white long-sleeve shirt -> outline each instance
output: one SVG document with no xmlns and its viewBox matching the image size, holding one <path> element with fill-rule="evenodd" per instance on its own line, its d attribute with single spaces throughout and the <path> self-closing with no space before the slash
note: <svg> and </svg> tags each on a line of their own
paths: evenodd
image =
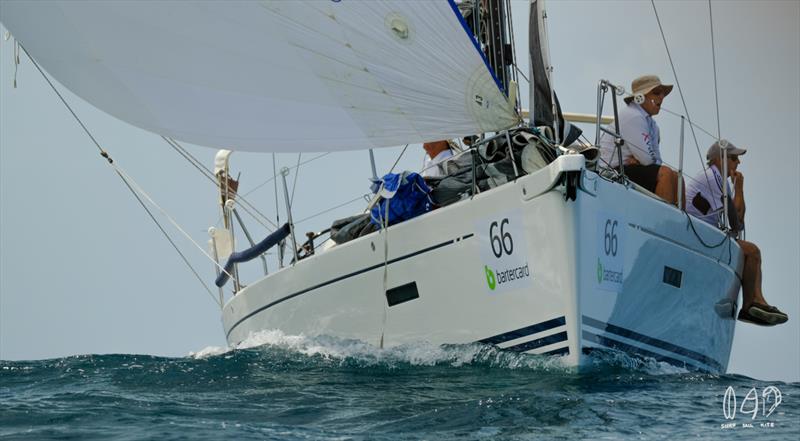
<svg viewBox="0 0 800 441">
<path fill-rule="evenodd" d="M 624 163 L 633 156 L 641 165 L 662 164 L 660 149 L 660 131 L 652 117 L 638 104 L 632 102 L 618 111 L 619 117 L 620 135 L 625 142 L 622 147 L 622 158 Z M 617 167 L 619 163 L 613 136 L 603 132 L 599 143 L 601 150 L 601 159 L 612 167 Z M 615 131 L 614 125 L 612 124 L 606 127 L 611 131 Z"/>
<path fill-rule="evenodd" d="M 444 162 L 449 158 L 453 156 L 453 153 L 449 148 L 440 152 L 435 158 L 431 158 L 426 154 L 424 158 L 422 176 L 425 177 L 442 177 L 447 175 Z"/>
</svg>

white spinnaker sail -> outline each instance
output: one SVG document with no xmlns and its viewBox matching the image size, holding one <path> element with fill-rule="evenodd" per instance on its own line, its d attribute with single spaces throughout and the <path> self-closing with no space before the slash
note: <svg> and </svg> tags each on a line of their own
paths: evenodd
<svg viewBox="0 0 800 441">
<path fill-rule="evenodd" d="M 330 0 L 326 1 L 71 1 L 3 2 L 0 19 L 39 63 L 62 84 L 100 109 L 140 128 L 195 144 L 249 151 L 332 151 L 371 148 L 449 138 L 505 128 L 519 121 L 514 109 L 498 87 L 451 1 Z"/>
</svg>

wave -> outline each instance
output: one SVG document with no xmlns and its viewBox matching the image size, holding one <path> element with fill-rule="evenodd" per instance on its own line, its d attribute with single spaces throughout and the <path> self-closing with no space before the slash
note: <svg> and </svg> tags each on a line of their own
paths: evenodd
<svg viewBox="0 0 800 441">
<path fill-rule="evenodd" d="M 252 333 L 238 346 L 225 348 L 210 346 L 188 355 L 195 359 L 205 359 L 249 352 L 256 356 L 264 356 L 273 360 L 280 359 L 329 365 L 394 368 L 409 367 L 485 367 L 514 370 L 521 369 L 569 374 L 578 372 L 577 368 L 565 366 L 562 357 L 528 354 L 502 350 L 494 346 L 478 343 L 437 345 L 425 342 L 406 344 L 383 349 L 360 340 L 339 338 L 325 335 L 310 337 L 302 335 L 290 335 L 278 330 L 265 330 Z M 652 359 L 641 359 L 616 350 L 599 350 L 588 356 L 588 362 L 579 370 L 583 373 L 596 374 L 612 371 L 633 371 L 655 376 L 660 375 L 680 375 L 690 373 L 685 369 Z"/>
</svg>

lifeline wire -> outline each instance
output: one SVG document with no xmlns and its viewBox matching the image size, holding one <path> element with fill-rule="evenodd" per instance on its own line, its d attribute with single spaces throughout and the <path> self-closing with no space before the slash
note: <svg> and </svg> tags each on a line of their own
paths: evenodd
<svg viewBox="0 0 800 441">
<path fill-rule="evenodd" d="M 213 294 L 194 268 L 190 264 L 187 259 L 144 203 L 126 179 L 125 175 L 121 171 L 114 163 L 113 159 L 102 148 L 97 141 L 74 111 L 33 58 L 22 44 L 18 44 L 25 53 L 49 85 L 95 145 L 99 150 L 101 155 L 105 158 L 139 202 L 156 225 L 197 278 L 215 302 L 219 304 L 218 300 Z"/>
</svg>

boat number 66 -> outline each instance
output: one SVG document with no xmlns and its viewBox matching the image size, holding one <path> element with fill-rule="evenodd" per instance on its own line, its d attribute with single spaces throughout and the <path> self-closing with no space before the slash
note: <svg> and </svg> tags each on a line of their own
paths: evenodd
<svg viewBox="0 0 800 441">
<path fill-rule="evenodd" d="M 505 228 L 509 223 L 508 217 L 499 222 L 495 221 L 490 224 L 489 234 L 491 242 L 492 253 L 498 258 L 502 257 L 503 253 L 507 255 L 511 255 L 513 251 L 513 241 L 512 237 L 508 231 L 505 231 Z"/>
<path fill-rule="evenodd" d="M 606 256 L 617 256 L 618 241 L 616 232 L 616 228 L 618 225 L 618 220 L 613 220 L 607 219 L 605 223 L 604 236 L 604 250 Z"/>
</svg>

